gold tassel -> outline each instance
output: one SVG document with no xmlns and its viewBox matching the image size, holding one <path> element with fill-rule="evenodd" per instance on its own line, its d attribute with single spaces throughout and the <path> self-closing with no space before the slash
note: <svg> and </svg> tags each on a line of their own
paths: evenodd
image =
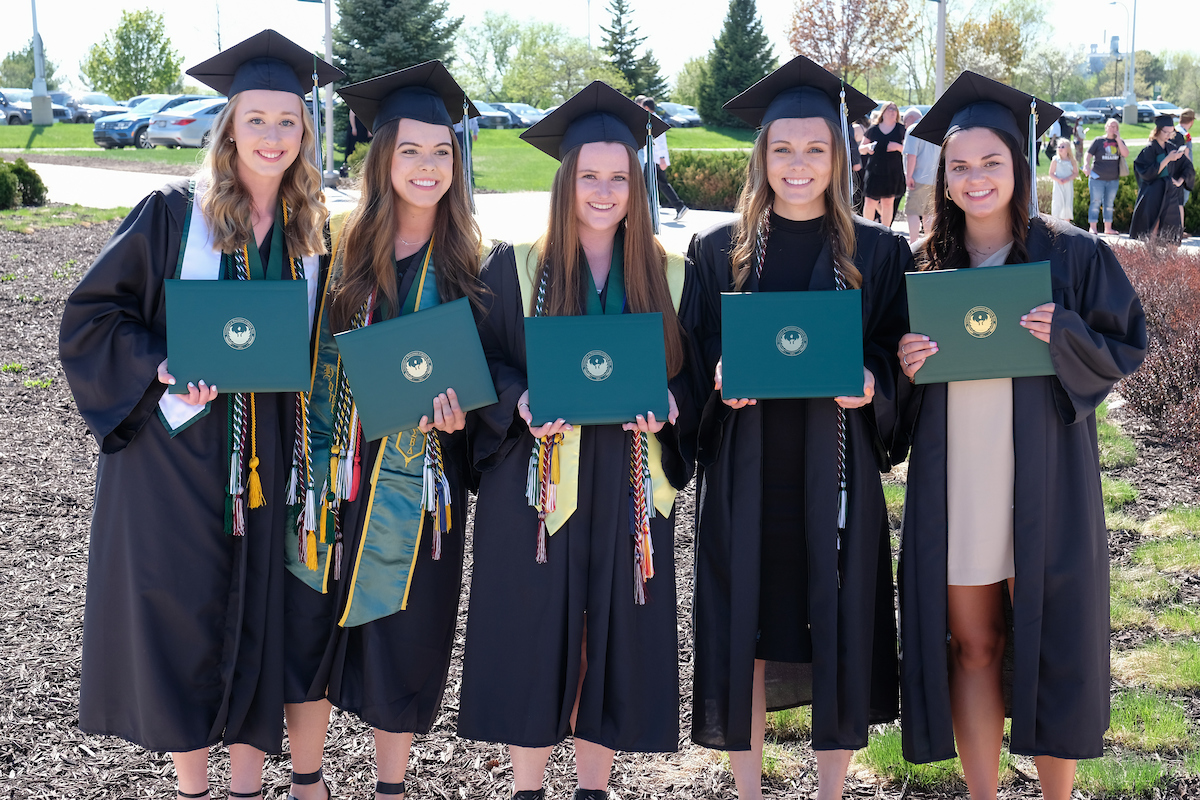
<svg viewBox="0 0 1200 800">
<path fill-rule="evenodd" d="M 260 460 L 256 457 L 252 457 L 249 461 L 249 508 L 254 509 L 262 507 L 266 505 L 265 497 L 262 489 L 261 480 L 257 470 Z"/>
<path fill-rule="evenodd" d="M 552 438 L 549 446 L 551 462 L 551 482 L 557 485 L 560 481 L 560 462 L 561 460 L 560 445 L 564 437 L 563 434 L 555 434 Z"/>
<path fill-rule="evenodd" d="M 306 551 L 306 567 L 311 571 L 316 571 L 318 568 L 316 537 L 313 531 L 307 532 Z"/>
<path fill-rule="evenodd" d="M 327 541 L 326 534 L 327 527 L 326 523 L 328 512 L 328 507 L 327 503 L 323 503 L 320 512 L 320 520 L 319 525 L 320 541 L 324 543 Z"/>
</svg>

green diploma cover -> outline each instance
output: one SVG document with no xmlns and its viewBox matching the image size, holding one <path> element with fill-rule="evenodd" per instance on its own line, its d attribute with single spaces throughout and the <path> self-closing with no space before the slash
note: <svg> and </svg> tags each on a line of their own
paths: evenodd
<svg viewBox="0 0 1200 800">
<path fill-rule="evenodd" d="M 387 435 L 417 427 L 422 415 L 434 420 L 433 398 L 452 387 L 464 412 L 496 403 L 497 398 L 468 299 L 460 299 L 335 335 L 335 340 L 360 418 L 365 439 L 370 442 Z"/>
<path fill-rule="evenodd" d="M 168 389 L 173 394 L 188 393 L 187 384 L 204 380 L 209 386 L 215 385 L 221 393 L 307 391 L 311 380 L 309 346 L 308 287 L 304 280 L 170 280 L 165 280 L 169 371 L 178 381 Z"/>
<path fill-rule="evenodd" d="M 662 315 L 657 313 L 542 317 L 525 318 L 525 328 L 529 401 L 534 427 L 562 418 L 572 424 L 623 424 L 652 411 L 659 420 L 666 421 L 668 415 L 666 370 Z"/>
<path fill-rule="evenodd" d="M 1046 375 L 1054 374 L 1048 346 L 1020 324 L 1021 317 L 1034 308 L 1052 300 L 1050 265 L 1045 261 L 1036 263 L 908 273 L 906 279 L 911 331 L 929 336 L 938 346 L 938 352 L 929 357 L 915 375 L 914 382 L 919 384 Z"/>
<path fill-rule="evenodd" d="M 742 293 L 723 293 L 721 298 L 722 330 L 722 397 L 734 399 L 814 398 L 862 395 L 864 389 L 861 290 Z"/>
</svg>

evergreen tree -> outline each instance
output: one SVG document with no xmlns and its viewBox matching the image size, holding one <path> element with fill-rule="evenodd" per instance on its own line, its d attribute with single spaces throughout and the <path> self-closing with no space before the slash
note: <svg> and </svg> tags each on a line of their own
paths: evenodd
<svg viewBox="0 0 1200 800">
<path fill-rule="evenodd" d="M 338 66 L 347 73 L 346 83 L 359 81 L 434 59 L 449 62 L 452 58 L 454 36 L 463 22 L 462 17 L 448 17 L 449 3 L 445 0 L 338 0 L 339 21 L 333 30 L 333 54 Z"/>
<path fill-rule="evenodd" d="M 706 79 L 701 88 L 699 110 L 706 124 L 747 127 L 745 123 L 725 112 L 722 107 L 727 101 L 746 89 L 775 69 L 777 64 L 756 9 L 755 0 L 731 0 L 722 31 L 709 54 Z"/>
<path fill-rule="evenodd" d="M 661 75 L 658 63 L 650 50 L 638 58 L 637 51 L 645 41 L 647 37 L 638 35 L 639 29 L 631 23 L 629 17 L 631 10 L 628 0 L 610 0 L 608 9 L 612 17 L 611 27 L 600 26 L 606 36 L 599 49 L 607 55 L 615 69 L 623 75 L 634 93 L 655 97 L 665 96 L 668 87 Z"/>
<path fill-rule="evenodd" d="M 637 94 L 643 94 L 659 101 L 667 99 L 669 94 L 669 85 L 660 72 L 660 67 L 652 51 L 648 49 L 638 62 L 638 80 L 635 86 Z"/>
</svg>

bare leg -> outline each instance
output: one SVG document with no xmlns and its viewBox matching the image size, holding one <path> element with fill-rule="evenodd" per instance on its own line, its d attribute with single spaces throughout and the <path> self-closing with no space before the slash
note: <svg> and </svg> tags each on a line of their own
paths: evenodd
<svg viewBox="0 0 1200 800">
<path fill-rule="evenodd" d="M 953 586 L 948 586 L 948 605 L 951 636 L 951 654 L 949 675 L 953 726 L 957 745 L 972 800 L 995 800 L 998 786 L 998 764 L 1003 734 L 1004 711 L 1001 682 L 1001 672 L 1005 635 L 1000 593 L 996 585 L 980 586 Z"/>
<path fill-rule="evenodd" d="M 323 752 L 331 708 L 330 701 L 324 699 L 317 701 L 284 705 L 292 763 L 292 771 L 302 774 L 315 772 L 321 768 Z M 298 800 L 326 800 L 328 793 L 324 783 L 319 782 L 305 785 L 295 784 L 290 788 L 290 795 Z"/>
<path fill-rule="evenodd" d="M 761 780 L 766 720 L 765 683 L 765 660 L 755 660 L 752 695 L 750 751 L 729 751 L 731 771 L 734 775 L 739 800 L 762 800 Z"/>
<path fill-rule="evenodd" d="M 1035 760 L 1044 800 L 1069 800 L 1072 793 L 1076 766 L 1076 760 L 1055 758 L 1048 756 L 1036 756 Z"/>
<path fill-rule="evenodd" d="M 387 783 L 399 783 L 404 780 L 413 739 L 413 733 L 394 733 L 374 728 L 377 780 Z M 390 800 L 398 795 L 377 795 L 376 800 Z"/>
<path fill-rule="evenodd" d="M 880 201 L 869 197 L 864 199 L 863 213 L 862 216 L 869 221 L 874 221 L 876 214 L 880 209 L 879 205 Z"/>
<path fill-rule="evenodd" d="M 894 197 L 879 198 L 879 212 L 882 224 L 886 227 L 891 227 L 895 208 Z M 868 219 L 872 219 L 870 216 Z"/>
<path fill-rule="evenodd" d="M 920 232 L 921 218 L 915 211 L 908 211 L 906 208 L 906 214 L 909 232 L 909 242 L 914 244 L 917 240 Z"/>
<path fill-rule="evenodd" d="M 207 769 L 208 765 L 208 749 L 204 748 L 186 752 L 170 753 L 172 758 L 177 776 L 177 785 L 180 792 L 191 794 L 196 794 L 207 791 L 208 785 Z"/>
<path fill-rule="evenodd" d="M 844 782 L 853 751 L 849 750 L 816 751 L 818 775 L 818 789 L 817 800 L 840 800 L 843 795 Z"/>
<path fill-rule="evenodd" d="M 265 756 L 264 752 L 246 744 L 234 744 L 229 746 L 231 767 L 230 791 L 247 794 L 251 794 L 261 791 L 263 767 Z"/>
<path fill-rule="evenodd" d="M 614 751 L 595 743 L 576 737 L 574 741 L 575 746 L 578 787 L 582 789 L 593 790 L 606 790 L 608 785 L 614 756 Z"/>
<path fill-rule="evenodd" d="M 514 791 L 534 791 L 542 787 L 545 767 L 554 747 L 529 748 L 510 745 L 509 749 L 514 773 Z"/>
</svg>

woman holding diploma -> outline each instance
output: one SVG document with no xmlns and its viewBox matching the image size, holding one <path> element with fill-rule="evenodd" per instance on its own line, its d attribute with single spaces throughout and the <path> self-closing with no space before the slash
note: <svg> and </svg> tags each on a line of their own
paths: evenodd
<svg viewBox="0 0 1200 800">
<path fill-rule="evenodd" d="M 965 71 L 912 132 L 940 146 L 933 229 L 917 255 L 921 270 L 960 269 L 1049 261 L 1054 296 L 1019 319 L 997 320 L 997 325 L 1019 325 L 1049 346 L 1054 375 L 902 386 L 902 417 L 893 458 L 901 458 L 911 444 L 900 573 L 904 757 L 923 764 L 960 755 L 971 796 L 980 800 L 996 797 L 998 764 L 1006 713 L 1001 670 L 1006 641 L 1013 645 L 1010 752 L 1034 757 L 1046 800 L 1064 800 L 1071 795 L 1076 759 L 1100 757 L 1109 717 L 1108 546 L 1101 493 L 1094 412 L 1116 382 L 1139 367 L 1147 342 L 1141 305 L 1110 248 L 1092 234 L 1038 215 L 1031 189 L 1030 146 L 1061 112 L 1049 104 L 979 75 Z M 938 343 L 916 331 L 903 337 L 897 355 L 910 381 L 929 359 L 938 359 Z"/>
<path fill-rule="evenodd" d="M 688 416 L 683 378 L 684 348 L 675 310 L 683 282 L 683 258 L 668 256 L 652 234 L 651 211 L 635 150 L 666 129 L 665 124 L 601 82 L 595 81 L 521 136 L 561 162 L 552 186 L 549 227 L 536 245 L 499 245 L 486 259 L 481 276 L 488 289 L 478 327 L 500 402 L 471 415 L 471 458 L 481 474 L 475 519 L 473 571 L 459 720 L 460 736 L 509 744 L 514 773 L 514 798 L 541 800 L 544 769 L 554 745 L 574 735 L 578 782 L 575 798 L 604 798 L 615 750 L 666 752 L 678 748 L 678 685 L 675 586 L 672 543 L 674 493 L 688 482 L 691 469 L 680 454 L 675 425 Z M 526 374 L 525 317 L 661 312 L 671 412 L 666 420 L 648 412 L 623 425 L 576 426 L 562 419 L 534 426 Z"/>
<path fill-rule="evenodd" d="M 404 776 L 414 733 L 426 733 L 435 721 L 447 675 L 461 584 L 468 481 L 465 417 L 453 388 L 434 386 L 433 416 L 422 417 L 419 427 L 365 442 L 334 335 L 467 296 L 477 301 L 480 233 L 472 215 L 463 161 L 451 126 L 475 109 L 441 63 L 432 61 L 339 89 L 340 95 L 374 136 L 364 166 L 361 199 L 344 224 L 334 223 L 332 263 L 318 316 L 317 356 L 309 411 L 314 509 L 318 522 L 286 547 L 287 654 L 286 707 L 293 768 L 291 796 L 297 800 L 324 800 L 330 793 L 322 778 L 321 761 L 331 702 L 374 727 L 377 799 L 405 794 Z M 381 354 L 379 369 L 403 370 L 402 351 Z"/>
<path fill-rule="evenodd" d="M 885 432 L 892 430 L 897 375 L 891 354 L 906 326 L 902 279 L 912 257 L 905 240 L 883 227 L 852 215 L 846 111 L 852 119 L 869 111 L 874 101 L 846 86 L 826 70 L 801 55 L 727 103 L 727 110 L 759 128 L 736 220 L 697 235 L 689 251 L 689 274 L 681 316 L 698 365 L 697 403 L 705 405 L 699 440 L 700 483 L 696 559 L 695 630 L 696 644 L 692 739 L 703 746 L 728 750 L 740 798 L 759 798 L 766 712 L 811 703 L 821 799 L 839 797 L 852 752 L 867 745 L 868 725 L 897 715 L 897 671 L 887 517 L 878 470 L 887 470 Z M 722 396 L 722 360 L 739 356 L 722 352 L 721 293 L 861 289 L 864 385 L 860 397 L 770 400 L 736 399 Z"/>
<path fill-rule="evenodd" d="M 172 752 L 181 798 L 208 798 L 208 747 L 221 741 L 229 746 L 232 769 L 229 797 L 259 798 L 264 752 L 279 753 L 282 741 L 284 570 L 278 553 L 298 512 L 285 491 L 303 448 L 302 397 L 294 393 L 219 394 L 219 387 L 197 380 L 186 394 L 169 394 L 164 279 L 307 280 L 311 320 L 325 218 L 313 125 L 303 100 L 305 93 L 343 74 L 269 29 L 190 69 L 187 73 L 231 98 L 215 122 L 203 168 L 194 181 L 172 184 L 150 195 L 131 213 L 87 272 L 66 304 L 60 332 L 60 356 L 78 408 L 100 445 L 89 561 L 80 700 L 80 727 L 84 732 L 119 736 L 150 750 Z"/>
</svg>

